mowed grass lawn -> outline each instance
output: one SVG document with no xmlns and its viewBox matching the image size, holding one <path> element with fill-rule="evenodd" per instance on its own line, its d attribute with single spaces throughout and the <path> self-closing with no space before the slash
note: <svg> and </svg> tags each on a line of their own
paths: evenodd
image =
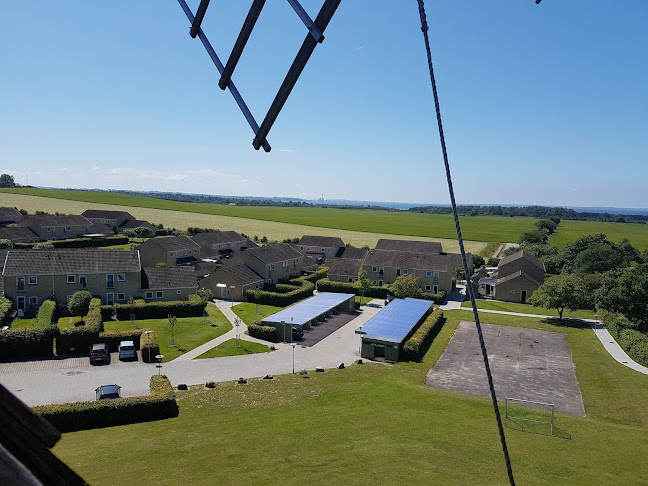
<svg viewBox="0 0 648 486">
<path fill-rule="evenodd" d="M 233 329 L 230 323 L 215 305 L 207 305 L 208 314 L 207 323 L 203 323 L 203 317 L 178 318 L 174 328 L 174 342 L 176 347 L 171 348 L 171 328 L 168 319 L 157 319 L 135 320 L 135 325 L 139 328 L 153 330 L 160 347 L 160 352 L 164 357 L 163 362 L 169 361 Z M 105 331 L 120 331 L 132 329 L 130 321 L 105 321 L 104 326 Z"/>
<path fill-rule="evenodd" d="M 492 310 L 530 314 L 554 316 L 558 317 L 558 312 L 554 309 L 547 309 L 539 307 L 534 307 L 529 304 L 504 302 L 478 299 L 476 301 L 478 309 Z M 595 319 L 595 312 L 588 310 L 577 310 L 573 312 L 566 310 L 563 313 L 563 317 L 577 318 L 582 319 Z M 471 308 L 471 301 L 464 301 L 461 306 Z"/>
<path fill-rule="evenodd" d="M 222 357 L 227 356 L 233 356 L 249 354 L 263 353 L 271 351 L 267 345 L 243 340 L 239 338 L 239 347 L 236 346 L 236 339 L 230 339 L 213 348 L 199 356 L 197 359 Z"/>
<path fill-rule="evenodd" d="M 584 221 L 576 221 L 562 220 L 559 225 L 556 231 L 551 237 L 549 242 L 562 248 L 567 242 L 574 241 L 583 236 L 592 234 L 603 233 L 607 235 L 607 239 L 616 243 L 626 237 L 631 243 L 631 244 L 640 250 L 648 249 L 648 224 L 639 224 L 606 222 Z"/>
<path fill-rule="evenodd" d="M 151 482 L 164 485 L 260 484 L 313 485 L 409 485 L 432 484 L 455 485 L 508 485 L 497 429 L 490 400 L 423 386 L 426 373 L 434 365 L 461 320 L 470 320 L 471 312 L 459 310 L 446 313 L 447 320 L 421 363 L 402 363 L 397 365 L 365 364 L 310 374 L 308 380 L 296 375 L 282 375 L 273 380 L 254 379 L 244 386 L 220 382 L 213 391 L 197 385 L 186 392 L 177 392 L 180 414 L 176 419 L 65 434 L 53 452 L 94 485 L 130 484 L 133 478 L 117 475 L 115 471 L 134 471 Z M 587 418 L 557 414 L 556 425 L 573 437 L 568 440 L 506 429 L 509 450 L 517 484 L 532 485 L 640 485 L 648 475 L 648 406 L 648 378 L 612 360 L 590 329 L 553 326 L 539 319 L 490 314 L 485 322 L 564 332 L 571 344 L 577 378 L 583 394 Z"/>
<path fill-rule="evenodd" d="M 456 232 L 452 215 L 442 215 L 397 211 L 351 210 L 326 208 L 234 206 L 213 204 L 179 202 L 134 195 L 104 192 L 28 188 L 2 189 L 11 193 L 105 204 L 190 212 L 278 222 L 355 231 L 404 235 L 456 239 Z M 523 232 L 534 229 L 535 218 L 520 218 L 482 216 L 461 217 L 463 237 L 469 240 L 491 242 L 517 242 Z"/>
<path fill-rule="evenodd" d="M 235 305 L 233 308 L 234 313 L 240 317 L 243 322 L 247 325 L 253 324 L 259 320 L 282 310 L 282 307 L 267 305 L 259 305 L 259 312 L 257 315 L 257 304 L 247 302 Z"/>
</svg>

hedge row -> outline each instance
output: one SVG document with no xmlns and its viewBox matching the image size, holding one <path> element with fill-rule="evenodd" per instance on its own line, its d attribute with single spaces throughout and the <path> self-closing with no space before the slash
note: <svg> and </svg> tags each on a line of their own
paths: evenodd
<svg viewBox="0 0 648 486">
<path fill-rule="evenodd" d="M 101 315 L 101 300 L 97 298 L 93 298 L 90 303 L 88 314 L 83 318 L 84 325 L 72 328 L 64 329 L 59 329 L 56 338 L 56 349 L 59 356 L 64 354 L 89 350 L 90 346 L 96 343 L 100 342 L 99 336 L 103 329 L 103 321 Z"/>
<path fill-rule="evenodd" d="M 54 248 L 74 248 L 97 247 L 102 247 L 129 243 L 129 237 L 118 235 L 116 236 L 110 236 L 103 238 L 79 238 L 60 240 L 55 240 L 47 242 L 52 244 Z M 15 243 L 15 249 L 31 249 L 35 245 L 40 243 Z"/>
<path fill-rule="evenodd" d="M 123 341 L 133 341 L 136 349 L 140 349 L 140 337 L 144 330 L 142 329 L 131 329 L 133 330 L 121 331 L 115 331 L 99 333 L 97 342 L 107 343 L 110 351 L 116 351 L 120 342 Z M 58 344 L 57 346 L 57 352 L 58 350 Z"/>
<path fill-rule="evenodd" d="M 361 290 L 357 289 L 353 283 L 333 281 L 327 279 L 322 279 L 317 281 L 317 287 L 319 291 L 323 292 L 352 293 L 358 295 L 362 294 Z M 364 296 L 382 299 L 386 298 L 386 297 L 389 292 L 389 286 L 385 285 L 380 287 L 375 286 L 364 292 Z"/>
<path fill-rule="evenodd" d="M 144 332 L 149 330 L 140 330 L 141 332 L 139 340 L 139 346 L 140 348 L 142 361 L 147 362 L 154 362 L 156 361 L 155 357 L 160 354 L 160 348 L 155 335 L 154 330 L 147 334 L 148 333 Z"/>
<path fill-rule="evenodd" d="M 445 290 L 440 290 L 437 294 L 433 293 L 425 292 L 421 295 L 423 299 L 432 301 L 436 304 L 438 305 L 442 305 L 446 300 L 447 296 L 447 292 Z"/>
<path fill-rule="evenodd" d="M 9 324 L 12 318 L 11 315 L 12 301 L 7 298 L 3 296 L 0 296 L 0 326 L 3 326 Z"/>
<path fill-rule="evenodd" d="M 292 287 L 290 291 L 283 293 L 267 291 L 253 290 L 246 291 L 246 297 L 249 302 L 253 302 L 265 305 L 271 305 L 281 307 L 285 307 L 296 302 L 308 297 L 312 296 L 315 285 L 307 280 L 294 279 L 289 282 L 294 285 L 278 284 L 274 288 L 281 287 L 283 289 L 287 287 Z"/>
<path fill-rule="evenodd" d="M 53 351 L 54 339 L 57 334 L 57 327 L 53 326 L 49 326 L 41 329 L 32 328 L 0 331 L 0 359 L 33 356 L 49 356 L 53 355 Z"/>
<path fill-rule="evenodd" d="M 404 355 L 410 360 L 420 360 L 431 342 L 438 333 L 444 322 L 442 309 L 437 309 L 432 312 L 413 334 L 411 338 L 406 341 L 403 347 Z"/>
<path fill-rule="evenodd" d="M 56 314 L 56 302 L 49 299 L 42 302 L 38 312 L 37 318 L 38 328 L 44 328 L 50 326 L 55 325 L 57 321 Z"/>
<path fill-rule="evenodd" d="M 166 376 L 152 375 L 150 382 L 151 395 L 135 397 L 112 399 L 40 406 L 31 408 L 34 412 L 47 420 L 61 432 L 68 432 L 159 420 L 178 416 L 179 411 L 171 384 Z"/>
<path fill-rule="evenodd" d="M 304 275 L 299 278 L 301 280 L 305 280 L 314 283 L 326 277 L 329 267 L 320 267 L 316 272 L 308 272 Z"/>
<path fill-rule="evenodd" d="M 269 341 L 273 341 L 273 342 L 277 340 L 277 328 L 270 326 L 266 326 L 255 324 L 251 324 L 253 325 L 248 325 L 248 334 L 252 337 Z"/>
<path fill-rule="evenodd" d="M 132 304 L 118 304 L 113 307 L 117 316 L 117 320 L 130 320 L 131 314 L 135 314 L 135 319 L 139 320 L 146 319 L 159 319 L 168 317 L 169 314 L 179 317 L 195 317 L 202 316 L 206 306 L 207 302 L 201 299 L 197 296 L 192 295 L 188 301 L 175 301 L 155 302 L 145 303 L 139 302 Z"/>
</svg>

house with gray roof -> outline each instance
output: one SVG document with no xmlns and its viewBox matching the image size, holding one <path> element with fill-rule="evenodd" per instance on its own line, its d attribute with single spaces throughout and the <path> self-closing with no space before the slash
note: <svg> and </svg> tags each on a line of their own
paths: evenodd
<svg viewBox="0 0 648 486">
<path fill-rule="evenodd" d="M 350 246 L 346 246 L 341 249 L 335 257 L 346 260 L 358 260 L 363 261 L 365 258 L 369 250 L 366 248 L 358 248 Z"/>
<path fill-rule="evenodd" d="M 285 243 L 278 243 L 276 244 L 249 249 L 231 257 L 224 266 L 230 266 L 244 264 L 248 266 L 258 274 L 263 277 L 265 283 L 273 284 L 280 281 L 300 276 L 302 271 L 303 263 L 303 257 L 301 253 L 290 245 Z"/>
<path fill-rule="evenodd" d="M 526 302 L 527 300 L 544 281 L 545 275 L 545 267 L 543 262 L 534 256 L 522 250 L 501 259 L 495 272 L 491 274 L 491 278 L 497 279 L 494 285 L 493 294 L 494 298 L 498 300 L 514 302 Z"/>
<path fill-rule="evenodd" d="M 354 260 L 334 259 L 330 265 L 326 275 L 329 280 L 350 283 L 356 282 L 358 277 L 358 273 L 361 268 L 363 263 L 362 260 Z"/>
<path fill-rule="evenodd" d="M 126 211 L 109 210 L 99 209 L 88 209 L 81 214 L 93 223 L 100 224 L 104 224 L 110 227 L 117 227 L 129 220 L 133 220 L 135 219 L 131 214 Z"/>
<path fill-rule="evenodd" d="M 363 268 L 367 271 L 367 275 L 374 285 L 380 286 L 393 283 L 400 275 L 411 275 L 417 278 L 418 283 L 423 291 L 435 293 L 444 290 L 449 293 L 452 289 L 452 279 L 455 275 L 455 269 L 453 257 L 447 254 L 416 253 L 392 250 L 371 250 L 364 261 Z"/>
<path fill-rule="evenodd" d="M 377 250 L 398 251 L 402 251 L 416 253 L 423 253 L 442 254 L 442 245 L 438 242 L 426 241 L 408 240 L 386 239 L 379 239 L 375 248 Z"/>
<path fill-rule="evenodd" d="M 143 266 L 150 267 L 155 267 L 159 263 L 163 263 L 170 267 L 174 267 L 178 265 L 191 265 L 200 260 L 201 256 L 200 252 L 201 248 L 199 244 L 195 242 L 187 236 L 173 236 L 169 237 L 160 237 L 152 238 L 141 244 L 138 248 L 140 252 Z"/>
<path fill-rule="evenodd" d="M 16 243 L 35 243 L 42 240 L 28 227 L 4 227 L 0 229 L 0 239 L 6 239 L 11 241 L 12 245 Z"/>
<path fill-rule="evenodd" d="M 27 216 L 18 224 L 18 227 L 25 227 L 30 229 L 43 241 L 59 240 L 77 238 L 93 232 L 93 223 L 82 215 L 62 215 L 36 214 Z"/>
<path fill-rule="evenodd" d="M 14 207 L 0 207 L 0 226 L 5 226 L 8 224 L 15 224 L 20 222 L 24 217 L 22 213 L 18 209 Z"/>
<path fill-rule="evenodd" d="M 176 300 L 188 300 L 190 294 L 196 294 L 198 286 L 197 279 L 193 268 L 185 266 L 183 267 L 144 267 L 141 271 L 141 294 L 147 302 L 153 301 Z"/>
<path fill-rule="evenodd" d="M 295 246 L 301 252 L 307 254 L 311 254 L 322 257 L 322 260 L 330 259 L 336 256 L 345 246 L 344 242 L 338 237 L 322 236 L 304 235 Z"/>
<path fill-rule="evenodd" d="M 247 290 L 259 290 L 263 288 L 264 278 L 253 270 L 252 268 L 245 264 L 232 265 L 228 263 L 200 281 L 200 286 L 211 290 L 215 298 L 226 299 L 231 299 L 244 302 Z"/>
<path fill-rule="evenodd" d="M 223 258 L 228 258 L 234 254 L 243 251 L 249 247 L 258 246 L 250 242 L 247 238 L 234 231 L 219 231 L 217 232 L 207 232 L 195 234 L 191 239 L 201 246 L 201 253 L 203 257 L 220 259 Z"/>
</svg>

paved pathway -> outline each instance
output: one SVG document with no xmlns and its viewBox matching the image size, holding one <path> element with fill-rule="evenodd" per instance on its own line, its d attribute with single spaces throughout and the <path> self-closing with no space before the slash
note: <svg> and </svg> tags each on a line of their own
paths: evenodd
<svg viewBox="0 0 648 486">
<path fill-rule="evenodd" d="M 240 378 L 262 377 L 267 374 L 284 374 L 293 372 L 293 355 L 295 372 L 304 369 L 313 370 L 317 365 L 332 369 L 342 362 L 348 365 L 360 357 L 359 351 L 361 339 L 354 331 L 382 308 L 382 301 L 374 300 L 363 308 L 362 314 L 315 345 L 303 348 L 297 344 L 294 349 L 290 344 L 279 345 L 277 350 L 267 353 L 194 360 L 174 360 L 164 364 L 159 370 L 156 365 L 139 362 L 127 363 L 115 362 L 107 366 L 92 367 L 87 364 L 87 358 L 78 366 L 60 367 L 65 360 L 40 360 L 39 370 L 36 374 L 25 362 L 0 364 L 0 382 L 22 400 L 30 406 L 44 404 L 91 400 L 95 399 L 94 389 L 99 385 L 116 383 L 122 386 L 122 396 L 134 396 L 148 394 L 150 376 L 157 371 L 167 375 L 174 387 L 181 383 L 198 384 L 210 381 L 231 381 Z"/>
</svg>

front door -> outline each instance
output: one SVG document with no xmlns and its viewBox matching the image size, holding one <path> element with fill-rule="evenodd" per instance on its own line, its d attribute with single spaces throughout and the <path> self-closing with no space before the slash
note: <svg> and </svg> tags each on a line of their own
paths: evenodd
<svg viewBox="0 0 648 486">
<path fill-rule="evenodd" d="M 521 302 L 526 302 L 527 296 L 527 292 L 526 290 L 522 290 L 521 293 Z"/>
<path fill-rule="evenodd" d="M 106 296 L 106 304 L 109 305 L 113 305 L 114 303 L 114 293 L 107 293 Z"/>
<path fill-rule="evenodd" d="M 374 357 L 384 357 L 385 355 L 385 345 L 377 344 L 375 345 L 374 346 Z"/>
<path fill-rule="evenodd" d="M 221 290 L 221 298 L 223 299 L 227 299 L 227 289 L 226 287 L 222 287 Z"/>
<path fill-rule="evenodd" d="M 26 309 L 26 297 L 24 296 L 18 296 L 17 299 L 17 310 L 21 310 L 24 312 Z"/>
</svg>

